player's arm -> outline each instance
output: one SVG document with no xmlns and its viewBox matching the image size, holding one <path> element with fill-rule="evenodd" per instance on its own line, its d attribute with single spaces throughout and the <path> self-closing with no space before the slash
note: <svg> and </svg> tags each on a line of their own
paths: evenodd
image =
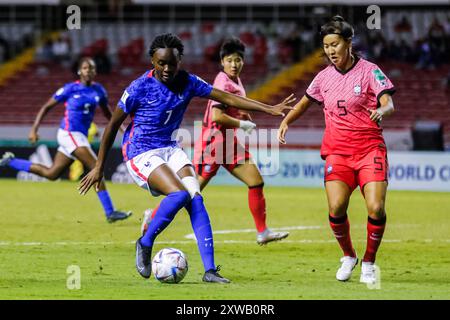
<svg viewBox="0 0 450 320">
<path fill-rule="evenodd" d="M 84 195 L 95 183 L 97 192 L 103 177 L 104 166 L 107 158 L 108 153 L 112 146 L 116 137 L 117 132 L 124 121 L 128 115 L 120 108 L 116 108 L 112 114 L 111 118 L 103 134 L 97 159 L 95 167 L 81 180 L 78 187 L 79 193 Z"/>
<path fill-rule="evenodd" d="M 221 105 L 217 105 L 212 108 L 212 121 L 230 128 L 241 128 L 245 131 L 249 133 L 255 128 L 256 128 L 256 124 L 250 121 L 246 120 L 240 120 L 233 117 L 232 117 L 225 112 L 224 113 L 223 106 Z"/>
<path fill-rule="evenodd" d="M 209 96 L 210 99 L 217 101 L 225 105 L 230 105 L 239 109 L 246 110 L 264 112 L 272 115 L 279 116 L 279 115 L 284 116 L 283 111 L 293 109 L 289 105 L 296 100 L 292 94 L 284 100 L 279 104 L 272 106 L 244 97 L 243 97 L 230 93 L 214 88 L 213 88 Z"/>
<path fill-rule="evenodd" d="M 38 131 L 40 125 L 42 120 L 51 109 L 57 105 L 60 102 L 56 101 L 52 96 L 40 109 L 35 119 L 31 129 L 29 133 L 29 142 L 33 144 L 37 142 L 39 138 Z"/>
<path fill-rule="evenodd" d="M 289 124 L 290 124 L 298 119 L 310 106 L 313 102 L 306 95 L 302 97 L 302 98 L 287 115 L 283 120 L 280 125 L 278 132 L 278 139 L 280 143 L 285 144 L 286 144 L 285 136 L 287 132 Z"/>
<path fill-rule="evenodd" d="M 381 121 L 383 117 L 390 116 L 394 111 L 394 106 L 393 102 L 392 97 L 389 93 L 384 93 L 379 99 L 379 101 L 380 107 L 374 110 L 369 110 L 370 114 L 370 119 L 373 121 L 377 122 Z"/>
<path fill-rule="evenodd" d="M 105 117 L 109 120 L 111 119 L 112 115 L 112 110 L 108 103 L 100 103 L 99 106 L 100 106 Z M 122 124 L 119 129 L 122 134 L 124 133 L 126 129 L 123 124 Z"/>
</svg>

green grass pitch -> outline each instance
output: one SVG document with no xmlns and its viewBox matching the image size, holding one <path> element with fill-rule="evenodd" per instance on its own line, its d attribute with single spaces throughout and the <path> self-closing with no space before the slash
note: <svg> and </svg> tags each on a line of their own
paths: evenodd
<svg viewBox="0 0 450 320">
<path fill-rule="evenodd" d="M 192 233 L 188 217 L 185 211 L 180 212 L 172 223 L 157 239 L 154 252 L 164 247 L 174 247 L 186 252 L 190 271 L 181 283 L 174 285 L 160 283 L 153 278 L 146 280 L 137 275 L 134 264 L 134 242 L 138 237 L 142 211 L 147 207 L 155 206 L 159 199 L 151 197 L 134 185 L 108 185 L 115 207 L 134 211 L 130 220 L 110 224 L 106 222 L 95 193 L 91 191 L 84 197 L 77 194 L 77 184 L 68 182 L 38 183 L 0 180 L 0 299 L 262 299 L 266 300 L 287 299 L 450 299 L 450 221 L 449 217 L 450 197 L 447 193 L 389 191 L 387 202 L 388 224 L 377 258 L 381 273 L 380 289 L 370 289 L 359 281 L 360 267 L 356 268 L 350 282 L 341 283 L 334 279 L 342 253 L 328 226 L 326 197 L 323 189 L 267 187 L 265 191 L 269 226 L 273 228 L 291 228 L 289 237 L 283 241 L 260 247 L 256 243 L 253 221 L 248 209 L 246 187 L 209 186 L 203 193 L 215 233 L 216 263 L 222 265 L 222 274 L 233 281 L 229 285 L 208 284 L 201 281 L 203 270 L 196 245 L 187 235 Z M 354 244 L 360 256 L 364 253 L 366 233 L 366 213 L 361 194 L 357 190 L 352 197 L 349 213 Z M 67 289 L 67 268 L 70 264 L 79 266 L 81 274 L 81 289 L 72 290 Z"/>
</svg>

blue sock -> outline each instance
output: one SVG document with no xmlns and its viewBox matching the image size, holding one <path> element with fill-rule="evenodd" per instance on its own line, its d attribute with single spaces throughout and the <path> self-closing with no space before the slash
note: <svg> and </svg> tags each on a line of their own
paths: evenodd
<svg viewBox="0 0 450 320">
<path fill-rule="evenodd" d="M 12 168 L 18 171 L 24 171 L 29 172 L 32 164 L 32 162 L 28 160 L 14 158 L 9 161 L 8 165 Z"/>
<path fill-rule="evenodd" d="M 210 269 L 216 270 L 214 259 L 214 252 L 213 237 L 212 230 L 208 214 L 203 202 L 203 199 L 201 195 L 195 195 L 191 201 L 186 207 L 189 213 L 192 227 L 194 231 L 197 241 L 198 248 L 201 256 L 205 271 L 212 270 Z"/>
<path fill-rule="evenodd" d="M 161 201 L 158 209 L 154 217 L 149 224 L 148 229 L 144 236 L 141 238 L 140 243 L 144 246 L 148 247 L 152 247 L 155 239 L 159 233 L 163 231 L 170 223 L 174 218 L 177 212 L 182 208 L 188 203 L 190 199 L 190 194 L 186 191 L 178 191 L 169 194 Z"/>
<path fill-rule="evenodd" d="M 96 193 L 103 207 L 105 214 L 107 217 L 114 211 L 114 207 L 110 196 L 107 190 L 103 190 Z"/>
</svg>

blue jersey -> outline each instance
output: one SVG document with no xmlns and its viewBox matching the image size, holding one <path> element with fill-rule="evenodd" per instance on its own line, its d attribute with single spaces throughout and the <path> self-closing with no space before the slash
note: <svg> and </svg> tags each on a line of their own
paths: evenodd
<svg viewBox="0 0 450 320">
<path fill-rule="evenodd" d="M 129 114 L 132 120 L 125 133 L 123 138 L 122 149 L 125 160 L 128 160 L 142 153 L 155 149 L 177 145 L 177 143 L 172 136 L 174 131 L 178 129 L 182 121 L 184 113 L 190 101 L 194 97 L 204 97 L 209 96 L 213 88 L 212 86 L 196 76 L 183 71 L 179 72 L 171 85 L 167 86 L 153 77 L 153 70 L 145 73 L 139 78 L 132 82 L 122 95 L 118 105 L 125 113 Z"/>
<path fill-rule="evenodd" d="M 78 81 L 74 82 L 68 83 L 58 90 L 56 92 L 53 96 L 54 99 L 59 102 L 64 102 L 66 110 L 59 127 L 67 131 L 76 131 L 81 132 L 87 136 L 89 128 L 93 120 L 96 107 L 101 104 L 106 105 L 108 104 L 106 91 L 102 85 L 98 83 L 93 83 L 89 86 L 84 85 Z"/>
</svg>

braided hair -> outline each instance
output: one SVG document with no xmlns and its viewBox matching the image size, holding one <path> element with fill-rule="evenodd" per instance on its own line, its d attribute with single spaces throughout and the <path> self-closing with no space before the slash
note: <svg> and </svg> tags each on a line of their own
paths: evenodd
<svg viewBox="0 0 450 320">
<path fill-rule="evenodd" d="M 161 48 L 172 48 L 177 49 L 180 57 L 183 55 L 184 47 L 184 46 L 180 38 L 174 34 L 170 33 L 165 33 L 167 34 L 162 34 L 155 37 L 155 38 L 151 44 L 149 51 L 149 55 L 152 57 L 157 50 Z"/>
</svg>

